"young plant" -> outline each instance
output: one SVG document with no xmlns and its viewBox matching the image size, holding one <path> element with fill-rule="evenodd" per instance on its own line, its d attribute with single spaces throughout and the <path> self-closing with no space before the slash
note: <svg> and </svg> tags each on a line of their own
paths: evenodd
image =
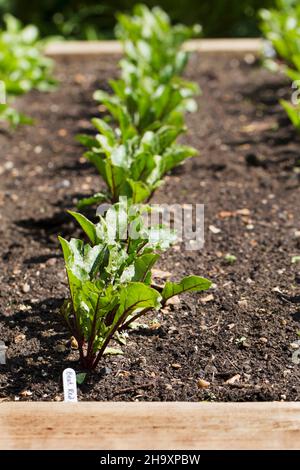
<svg viewBox="0 0 300 470">
<path fill-rule="evenodd" d="M 185 112 L 193 112 L 197 109 L 197 105 L 194 96 L 199 93 L 199 89 L 196 83 L 184 81 L 180 78 L 174 79 L 167 83 L 158 84 L 151 76 L 146 76 L 140 77 L 134 73 L 125 78 L 109 81 L 114 93 L 110 94 L 98 89 L 94 94 L 95 100 L 105 106 L 114 119 L 121 132 L 124 141 L 128 135 L 128 131 L 132 135 L 141 135 L 149 130 L 157 130 L 163 125 L 173 125 L 179 127 L 183 126 Z"/>
<path fill-rule="evenodd" d="M 5 120 L 14 126 L 21 124 L 27 124 L 33 121 L 10 106 L 11 103 L 16 96 L 26 93 L 32 89 L 36 89 L 42 91 L 48 91 L 53 89 L 55 82 L 50 74 L 52 67 L 52 61 L 42 54 L 42 44 L 39 40 L 38 30 L 35 26 L 31 25 L 22 28 L 21 24 L 17 19 L 10 15 L 5 15 L 4 20 L 6 28 L 0 32 L 0 81 L 3 85 L 6 97 L 6 103 L 0 105 L 0 120 Z"/>
<path fill-rule="evenodd" d="M 116 27 L 116 36 L 122 41 L 125 54 L 125 58 L 121 60 L 121 67 L 123 71 L 123 76 L 128 74 L 137 76 L 139 79 L 145 76 L 154 78 L 157 83 L 168 83 L 175 76 L 181 76 L 188 61 L 188 53 L 180 48 L 185 41 L 200 34 L 202 26 L 198 25 L 188 27 L 180 24 L 173 27 L 167 14 L 160 7 L 155 7 L 151 10 L 145 5 L 135 5 L 132 15 L 121 14 L 117 15 L 118 23 Z"/>
<path fill-rule="evenodd" d="M 166 250 L 176 238 L 171 230 L 161 227 L 147 227 L 143 217 L 144 208 L 126 205 L 126 201 L 122 200 L 108 209 L 105 216 L 101 216 L 98 223 L 94 224 L 79 213 L 71 213 L 81 226 L 91 243 L 85 243 L 81 240 L 73 239 L 69 242 L 60 237 L 64 255 L 69 284 L 70 296 L 64 303 L 61 311 L 72 336 L 77 340 L 82 368 L 89 370 L 95 370 L 112 339 L 118 340 L 118 335 L 129 327 L 131 323 L 153 309 L 158 310 L 173 296 L 189 291 L 201 291 L 209 289 L 211 283 L 207 279 L 197 276 L 188 276 L 177 283 L 167 282 L 163 288 L 158 288 L 152 285 L 151 270 L 159 258 L 158 251 Z"/>
<path fill-rule="evenodd" d="M 95 138 L 85 135 L 79 136 L 79 141 L 90 149 L 85 155 L 96 167 L 108 187 L 107 194 L 100 193 L 79 202 L 79 208 L 108 199 L 113 202 L 117 202 L 120 196 L 126 196 L 134 203 L 147 201 L 166 173 L 186 159 L 197 153 L 191 147 L 175 144 L 176 137 L 184 131 L 184 112 L 193 111 L 197 108 L 194 96 L 199 90 L 195 83 L 185 81 L 178 74 L 182 72 L 188 57 L 186 53 L 180 50 L 183 41 L 194 34 L 195 29 L 181 26 L 172 27 L 166 14 L 160 8 L 154 8 L 151 12 L 147 7 L 140 5 L 135 8 L 133 17 L 119 15 L 118 34 L 125 44 L 125 59 L 121 62 L 122 70 L 122 78 L 118 80 L 111 80 L 110 84 L 114 93 L 110 94 L 101 90 L 95 91 L 94 98 L 106 107 L 114 121 L 114 129 L 105 120 L 95 119 L 91 120 L 99 133 Z M 152 53 L 145 56 L 140 52 L 147 42 Z M 127 48 L 138 51 L 134 58 L 127 54 Z M 165 70 L 160 76 L 161 68 L 165 66 Z"/>
<path fill-rule="evenodd" d="M 162 183 L 162 179 L 165 174 L 186 159 L 198 153 L 191 147 L 174 143 L 177 136 L 184 131 L 184 128 L 172 126 L 163 126 L 156 132 L 148 131 L 141 137 L 135 136 L 127 139 L 120 144 L 119 137 L 108 124 L 102 120 L 94 118 L 92 122 L 100 133 L 94 138 L 84 135 L 78 136 L 80 142 L 87 146 L 90 150 L 84 154 L 90 162 L 94 164 L 109 189 L 106 193 L 99 193 L 91 198 L 83 199 L 77 207 L 81 208 L 92 203 L 98 203 L 103 200 L 108 200 L 112 202 L 117 202 L 121 196 L 125 196 L 135 203 L 139 203 L 148 200 L 155 189 Z"/>
<path fill-rule="evenodd" d="M 194 98 L 199 92 L 198 86 L 181 78 L 183 71 L 188 60 L 188 53 L 180 48 L 184 41 L 199 32 L 201 28 L 197 26 L 192 28 L 181 25 L 171 26 L 169 18 L 164 11 L 157 7 L 150 10 L 144 5 L 136 5 L 132 16 L 122 14 L 118 15 L 118 24 L 116 28 L 116 33 L 123 43 L 125 56 L 121 61 L 121 79 L 109 81 L 114 94 L 109 94 L 101 90 L 95 92 L 94 98 L 107 108 L 120 130 L 123 141 L 131 135 L 141 135 L 149 130 L 157 130 L 163 125 L 183 126 L 184 112 L 193 111 L 197 108 Z"/>
</svg>

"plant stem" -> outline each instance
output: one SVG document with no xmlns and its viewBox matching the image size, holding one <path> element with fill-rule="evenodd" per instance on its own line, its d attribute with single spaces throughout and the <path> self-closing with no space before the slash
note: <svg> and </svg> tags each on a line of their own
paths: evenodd
<svg viewBox="0 0 300 470">
<path fill-rule="evenodd" d="M 123 322 L 128 314 L 130 310 L 138 304 L 138 301 L 137 303 L 129 307 L 129 309 L 125 310 L 119 319 L 116 323 L 112 328 L 108 334 L 98 353 L 94 362 L 91 368 L 95 369 L 100 361 L 107 346 L 120 326 Z"/>
<path fill-rule="evenodd" d="M 97 317 L 98 310 L 100 299 L 100 292 L 97 299 L 96 307 L 92 324 L 91 333 L 90 339 L 89 339 L 87 352 L 86 356 L 89 357 L 93 349 L 93 346 L 96 335 L 96 331 Z"/>
</svg>

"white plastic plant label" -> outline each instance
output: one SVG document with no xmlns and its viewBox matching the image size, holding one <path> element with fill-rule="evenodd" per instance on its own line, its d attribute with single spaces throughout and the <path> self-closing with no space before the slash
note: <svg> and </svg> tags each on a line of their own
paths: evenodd
<svg viewBox="0 0 300 470">
<path fill-rule="evenodd" d="M 68 368 L 63 371 L 63 381 L 64 397 L 64 401 L 67 402 L 77 402 L 77 390 L 76 375 L 75 371 L 71 368 Z"/>
<path fill-rule="evenodd" d="M 4 342 L 2 341 L 0 341 L 0 363 L 1 365 L 5 365 L 6 363 L 6 353 L 7 347 L 6 347 Z"/>
</svg>

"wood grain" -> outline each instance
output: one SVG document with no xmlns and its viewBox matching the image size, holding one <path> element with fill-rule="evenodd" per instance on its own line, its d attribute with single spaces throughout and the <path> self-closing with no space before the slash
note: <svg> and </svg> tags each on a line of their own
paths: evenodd
<svg viewBox="0 0 300 470">
<path fill-rule="evenodd" d="M 111 40 L 109 41 L 76 41 L 54 42 L 49 44 L 46 48 L 46 53 L 51 56 L 70 55 L 88 55 L 111 54 L 118 54 L 122 53 L 122 48 L 120 42 Z M 246 39 L 241 38 L 237 39 L 199 39 L 188 41 L 185 45 L 185 49 L 206 52 L 248 52 L 257 53 L 262 47 L 262 41 L 259 39 Z"/>
<path fill-rule="evenodd" d="M 162 403 L 90 402 L 73 404 L 57 403 L 32 403 L 0 403 L 0 449 L 96 449 L 100 450 L 155 449 L 273 449 L 300 449 L 300 403 Z"/>
</svg>

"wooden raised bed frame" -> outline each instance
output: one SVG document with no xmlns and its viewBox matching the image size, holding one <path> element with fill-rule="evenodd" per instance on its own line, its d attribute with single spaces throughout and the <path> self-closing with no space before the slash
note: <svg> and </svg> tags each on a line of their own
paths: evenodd
<svg viewBox="0 0 300 470">
<path fill-rule="evenodd" d="M 142 449 L 147 450 L 174 449 L 288 449 L 295 450 L 300 448 L 300 403 L 267 402 L 257 403 L 190 403 L 174 402 L 150 403 L 102 402 L 69 404 L 59 403 L 19 403 L 5 402 L 0 404 L 0 450 L 33 449 L 68 449 L 121 450 Z M 120 45 L 114 41 L 70 42 L 49 45 L 47 51 L 50 56 L 67 55 L 92 55 L 121 53 Z M 198 50 L 202 52 L 245 52 L 257 53 L 261 46 L 261 41 L 256 39 L 197 40 L 188 42 L 186 47 L 191 50 Z"/>
<path fill-rule="evenodd" d="M 139 449 L 144 450 L 197 449 L 299 449 L 300 435 L 300 403 L 160 403 L 132 403 L 120 402 L 64 404 L 60 403 L 34 403 L 4 403 L 0 405 L 0 449 L 69 449 L 116 450 Z"/>
</svg>

